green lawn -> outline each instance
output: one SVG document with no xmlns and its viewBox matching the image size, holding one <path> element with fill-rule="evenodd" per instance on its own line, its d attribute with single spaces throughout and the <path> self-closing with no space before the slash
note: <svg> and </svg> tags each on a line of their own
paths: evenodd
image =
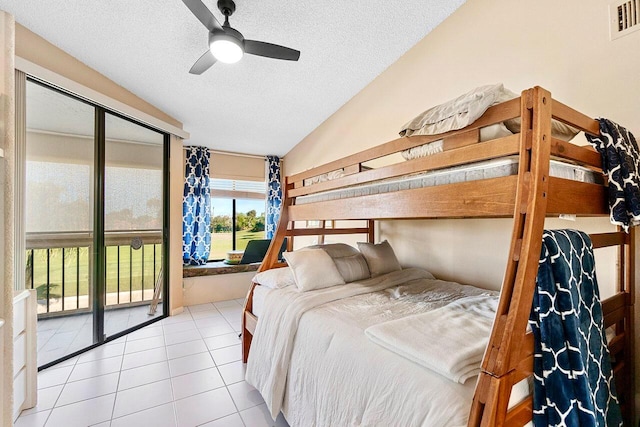
<svg viewBox="0 0 640 427">
<path fill-rule="evenodd" d="M 212 240 L 211 251 L 209 259 L 222 259 L 226 258 L 226 253 L 232 249 L 232 232 L 226 233 L 212 233 Z M 247 243 L 251 240 L 260 239 L 264 239 L 265 233 L 264 231 L 254 232 L 246 230 L 244 231 L 236 231 L 236 250 L 245 250 Z"/>
<path fill-rule="evenodd" d="M 64 274 L 64 296 L 76 296 L 79 290 L 79 295 L 87 295 L 88 291 L 89 275 L 89 252 L 88 248 L 65 248 L 63 261 L 63 248 L 55 248 L 49 249 L 49 264 L 47 268 L 47 249 L 33 249 L 33 284 L 38 293 L 38 299 L 46 299 L 47 283 L 49 283 L 49 295 L 53 298 L 58 298 L 62 296 L 63 272 Z M 144 283 L 144 289 L 152 289 L 161 266 L 161 244 L 144 245 L 144 264 L 143 260 L 143 250 L 132 250 L 128 245 L 119 247 L 115 246 L 107 247 L 106 281 L 107 293 L 118 291 L 118 278 L 120 283 L 120 291 L 141 290 Z M 27 268 L 27 286 L 30 287 L 30 272 Z M 30 251 L 26 251 L 29 260 Z M 120 263 L 118 271 L 118 259 Z"/>
</svg>

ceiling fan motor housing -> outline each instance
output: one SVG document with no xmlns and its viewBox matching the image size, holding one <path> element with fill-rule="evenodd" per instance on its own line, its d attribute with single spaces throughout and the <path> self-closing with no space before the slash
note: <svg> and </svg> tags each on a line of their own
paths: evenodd
<svg viewBox="0 0 640 427">
<path fill-rule="evenodd" d="M 214 40 L 221 39 L 234 39 L 242 43 L 244 42 L 244 38 L 242 34 L 238 31 L 233 28 L 229 27 L 224 27 L 223 31 L 219 30 L 215 30 L 209 33 L 209 42 L 210 46 Z"/>
<path fill-rule="evenodd" d="M 218 8 L 223 15 L 227 17 L 232 15 L 235 11 L 236 10 L 236 6 L 233 0 L 218 0 L 217 5 Z"/>
</svg>

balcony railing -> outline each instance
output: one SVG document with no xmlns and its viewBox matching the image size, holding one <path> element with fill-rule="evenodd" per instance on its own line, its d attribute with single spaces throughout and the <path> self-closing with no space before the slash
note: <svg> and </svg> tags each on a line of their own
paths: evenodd
<svg viewBox="0 0 640 427">
<path fill-rule="evenodd" d="M 26 252 L 26 288 L 37 290 L 38 302 L 38 315 L 42 318 L 92 311 L 93 285 L 91 277 L 93 269 L 93 234 L 86 232 L 70 232 L 68 233 L 27 233 Z M 147 304 L 153 298 L 155 284 L 159 277 L 162 264 L 162 233 L 159 229 L 127 232 L 105 232 L 106 258 L 106 287 L 105 308 L 112 308 Z M 137 237 L 144 243 L 136 250 L 131 242 Z"/>
</svg>

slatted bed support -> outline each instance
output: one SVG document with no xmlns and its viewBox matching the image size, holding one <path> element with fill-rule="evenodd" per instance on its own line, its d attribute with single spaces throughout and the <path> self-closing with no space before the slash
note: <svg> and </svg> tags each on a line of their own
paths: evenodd
<svg viewBox="0 0 640 427">
<path fill-rule="evenodd" d="M 552 118 L 591 134 L 599 133 L 598 122 L 553 99 L 548 91 L 536 87 L 524 91 L 519 98 L 489 108 L 481 118 L 466 128 L 440 135 L 403 137 L 286 178 L 284 199 L 279 225 L 260 271 L 283 266 L 277 259 L 278 250 L 286 236 L 291 251 L 295 236 L 319 235 L 340 234 L 365 234 L 370 242 L 374 240 L 374 220 L 409 218 L 478 218 L 513 217 L 513 225 L 509 256 L 496 318 L 471 407 L 468 426 L 521 426 L 532 419 L 532 396 L 507 409 L 513 385 L 530 376 L 533 368 L 533 335 L 526 330 L 532 302 L 545 218 L 561 214 L 574 214 L 582 216 L 608 216 L 606 186 L 549 177 L 550 157 L 561 158 L 597 171 L 602 169 L 600 155 L 592 149 L 551 137 Z M 603 302 L 605 326 L 615 331 L 609 343 L 617 389 L 626 423 L 634 418 L 634 391 L 633 318 L 635 283 L 635 234 L 619 232 L 591 235 L 595 249 L 617 247 L 619 256 L 617 293 Z M 341 199 L 301 204 L 295 202 L 300 197 L 360 184 L 497 158 L 511 155 L 519 156 L 519 170 L 517 175 Z M 374 169 L 363 167 L 366 162 L 443 138 L 444 152 Z M 479 143 L 479 128 L 519 117 L 522 131 L 514 135 Z M 243 318 L 243 361 L 247 360 L 251 339 L 258 321 L 252 312 L 252 294 L 255 283 L 249 292 Z M 325 221 L 367 219 L 367 226 L 338 229 L 325 227 Z M 341 178 L 308 184 L 304 181 L 340 169 L 343 173 Z M 321 221 L 317 228 L 295 228 L 295 221 Z"/>
</svg>

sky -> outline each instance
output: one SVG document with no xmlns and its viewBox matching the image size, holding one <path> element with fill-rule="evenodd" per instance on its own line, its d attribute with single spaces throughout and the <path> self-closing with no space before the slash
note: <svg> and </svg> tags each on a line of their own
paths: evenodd
<svg viewBox="0 0 640 427">
<path fill-rule="evenodd" d="M 265 213 L 265 201 L 257 199 L 237 199 L 236 206 L 237 213 L 245 213 L 251 210 L 255 210 L 258 216 Z M 228 216 L 232 216 L 232 204 L 231 199 L 212 198 L 212 216 L 224 215 Z"/>
</svg>

